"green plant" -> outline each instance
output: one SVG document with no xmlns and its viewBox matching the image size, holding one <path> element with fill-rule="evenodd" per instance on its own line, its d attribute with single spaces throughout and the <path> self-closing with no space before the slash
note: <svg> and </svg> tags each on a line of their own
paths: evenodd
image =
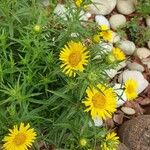
<svg viewBox="0 0 150 150">
<path fill-rule="evenodd" d="M 95 44 L 87 45 L 90 52 L 91 57 L 85 72 L 81 73 L 80 72 L 76 78 L 70 78 L 65 75 L 60 68 L 59 53 L 63 46 L 69 41 L 73 40 L 83 42 L 93 36 L 93 33 L 95 29 L 95 24 L 90 22 L 86 22 L 86 28 L 81 22 L 80 17 L 81 8 L 72 7 L 68 4 L 68 12 L 67 21 L 56 15 L 53 12 L 58 1 L 50 0 L 50 7 L 44 8 L 42 4 L 36 0 L 5 0 L 0 2 L 0 84 L 0 128 L 0 143 L 3 144 L 2 140 L 12 126 L 21 122 L 28 122 L 35 128 L 38 135 L 37 141 L 34 145 L 35 149 L 40 149 L 40 143 L 43 142 L 44 147 L 53 146 L 57 148 L 72 149 L 83 149 L 94 148 L 99 141 L 106 135 L 107 131 L 105 128 L 98 128 L 94 126 L 90 127 L 88 122 L 94 123 L 89 114 L 84 112 L 84 107 L 81 102 L 85 95 L 85 91 L 88 85 L 100 83 L 105 84 L 109 79 L 104 71 L 113 67 L 117 64 L 107 64 L 105 59 L 106 55 L 103 48 Z M 89 139 L 86 148 L 80 147 L 79 142 L 81 138 Z M 97 50 L 101 56 L 101 59 L 97 60 L 91 59 L 97 55 Z M 78 33 L 78 37 L 72 37 L 71 33 Z M 92 77 L 96 74 L 95 78 Z"/>
</svg>

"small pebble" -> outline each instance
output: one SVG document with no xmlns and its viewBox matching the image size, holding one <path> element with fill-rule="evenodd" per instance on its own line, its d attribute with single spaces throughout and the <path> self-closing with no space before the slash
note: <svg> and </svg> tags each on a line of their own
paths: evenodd
<svg viewBox="0 0 150 150">
<path fill-rule="evenodd" d="M 133 0 L 118 0 L 117 5 L 117 9 L 119 13 L 126 15 L 128 15 L 134 12 L 135 10 L 135 6 Z"/>
<path fill-rule="evenodd" d="M 127 55 L 132 55 L 134 52 L 136 48 L 135 44 L 131 41 L 127 40 L 124 40 L 120 42 L 119 47 L 120 48 L 121 48 L 123 52 Z"/>
<path fill-rule="evenodd" d="M 135 55 L 141 59 L 144 59 L 150 56 L 150 50 L 144 47 L 140 48 L 138 48 L 135 53 Z"/>
<path fill-rule="evenodd" d="M 130 115 L 134 115 L 136 113 L 135 110 L 129 107 L 122 107 L 121 109 L 125 114 Z"/>
<path fill-rule="evenodd" d="M 124 25 L 126 22 L 126 17 L 124 15 L 120 14 L 114 14 L 116 15 L 112 15 L 109 20 L 110 24 L 112 29 L 115 30 L 119 27 Z"/>
<path fill-rule="evenodd" d="M 128 65 L 128 69 L 132 70 L 136 70 L 142 72 L 145 70 L 143 66 L 135 62 L 131 63 L 132 62 L 128 63 L 127 67 Z"/>
</svg>

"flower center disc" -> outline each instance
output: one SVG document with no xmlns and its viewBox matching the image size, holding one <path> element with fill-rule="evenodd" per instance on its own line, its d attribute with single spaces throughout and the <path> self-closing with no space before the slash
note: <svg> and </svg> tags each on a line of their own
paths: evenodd
<svg viewBox="0 0 150 150">
<path fill-rule="evenodd" d="M 132 85 L 128 85 L 127 89 L 128 93 L 133 93 L 135 90 L 133 86 Z"/>
<path fill-rule="evenodd" d="M 71 53 L 69 57 L 69 62 L 72 67 L 74 67 L 78 65 L 81 60 L 81 54 L 77 52 L 75 53 Z"/>
<path fill-rule="evenodd" d="M 23 133 L 19 133 L 15 136 L 14 140 L 13 140 L 16 145 L 19 146 L 23 144 L 24 144 L 24 143 L 26 139 L 26 135 Z"/>
<path fill-rule="evenodd" d="M 105 104 L 106 104 L 106 100 L 105 96 L 101 93 L 97 93 L 92 97 L 92 101 L 95 108 L 100 108 L 98 109 L 104 108 Z"/>
</svg>

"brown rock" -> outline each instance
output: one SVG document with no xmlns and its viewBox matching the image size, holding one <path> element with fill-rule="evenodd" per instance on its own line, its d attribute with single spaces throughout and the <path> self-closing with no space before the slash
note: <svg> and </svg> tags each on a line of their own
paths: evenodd
<svg viewBox="0 0 150 150">
<path fill-rule="evenodd" d="M 121 142 L 122 142 L 129 147 L 130 150 L 150 150 L 150 115 L 142 115 L 126 122 L 121 126 L 119 130 L 119 134 Z"/>
<path fill-rule="evenodd" d="M 125 144 L 121 143 L 120 143 L 117 149 L 118 150 L 129 150 L 126 146 Z"/>
</svg>

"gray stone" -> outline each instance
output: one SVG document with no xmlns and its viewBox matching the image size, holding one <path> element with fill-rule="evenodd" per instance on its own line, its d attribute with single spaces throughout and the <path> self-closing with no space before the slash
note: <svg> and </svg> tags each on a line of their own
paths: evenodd
<svg viewBox="0 0 150 150">
<path fill-rule="evenodd" d="M 134 0 L 118 0 L 117 5 L 117 9 L 119 13 L 126 15 L 128 15 L 134 12 L 135 10 L 135 5 L 133 1 Z"/>
<path fill-rule="evenodd" d="M 131 41 L 127 40 L 123 40 L 125 41 L 121 41 L 119 45 L 119 48 L 121 48 L 123 52 L 127 55 L 132 55 L 134 52 L 136 48 L 135 44 Z"/>
<path fill-rule="evenodd" d="M 146 18 L 146 24 L 149 28 L 150 27 L 150 16 Z"/>
<path fill-rule="evenodd" d="M 117 0 L 92 0 L 93 4 L 88 5 L 87 11 L 88 11 L 93 14 L 106 15 L 110 14 L 115 7 L 117 2 Z"/>
<path fill-rule="evenodd" d="M 145 70 L 143 66 L 135 62 L 131 63 L 132 62 L 128 63 L 127 68 L 128 66 L 128 69 L 132 70 L 136 70 L 142 72 Z"/>
<path fill-rule="evenodd" d="M 150 41 L 149 42 L 148 40 L 147 45 L 150 50 Z"/>
<path fill-rule="evenodd" d="M 150 50 L 144 47 L 140 48 L 138 48 L 135 53 L 135 55 L 141 59 L 144 59 L 150 56 Z"/>
<path fill-rule="evenodd" d="M 109 21 L 112 29 L 115 30 L 119 27 L 122 26 L 126 23 L 126 17 L 124 15 L 120 14 L 116 14 L 111 16 Z"/>
<path fill-rule="evenodd" d="M 95 20 L 98 24 L 99 25 L 105 25 L 109 28 L 110 28 L 110 24 L 107 18 L 102 15 L 97 15 L 95 16 Z"/>
</svg>

